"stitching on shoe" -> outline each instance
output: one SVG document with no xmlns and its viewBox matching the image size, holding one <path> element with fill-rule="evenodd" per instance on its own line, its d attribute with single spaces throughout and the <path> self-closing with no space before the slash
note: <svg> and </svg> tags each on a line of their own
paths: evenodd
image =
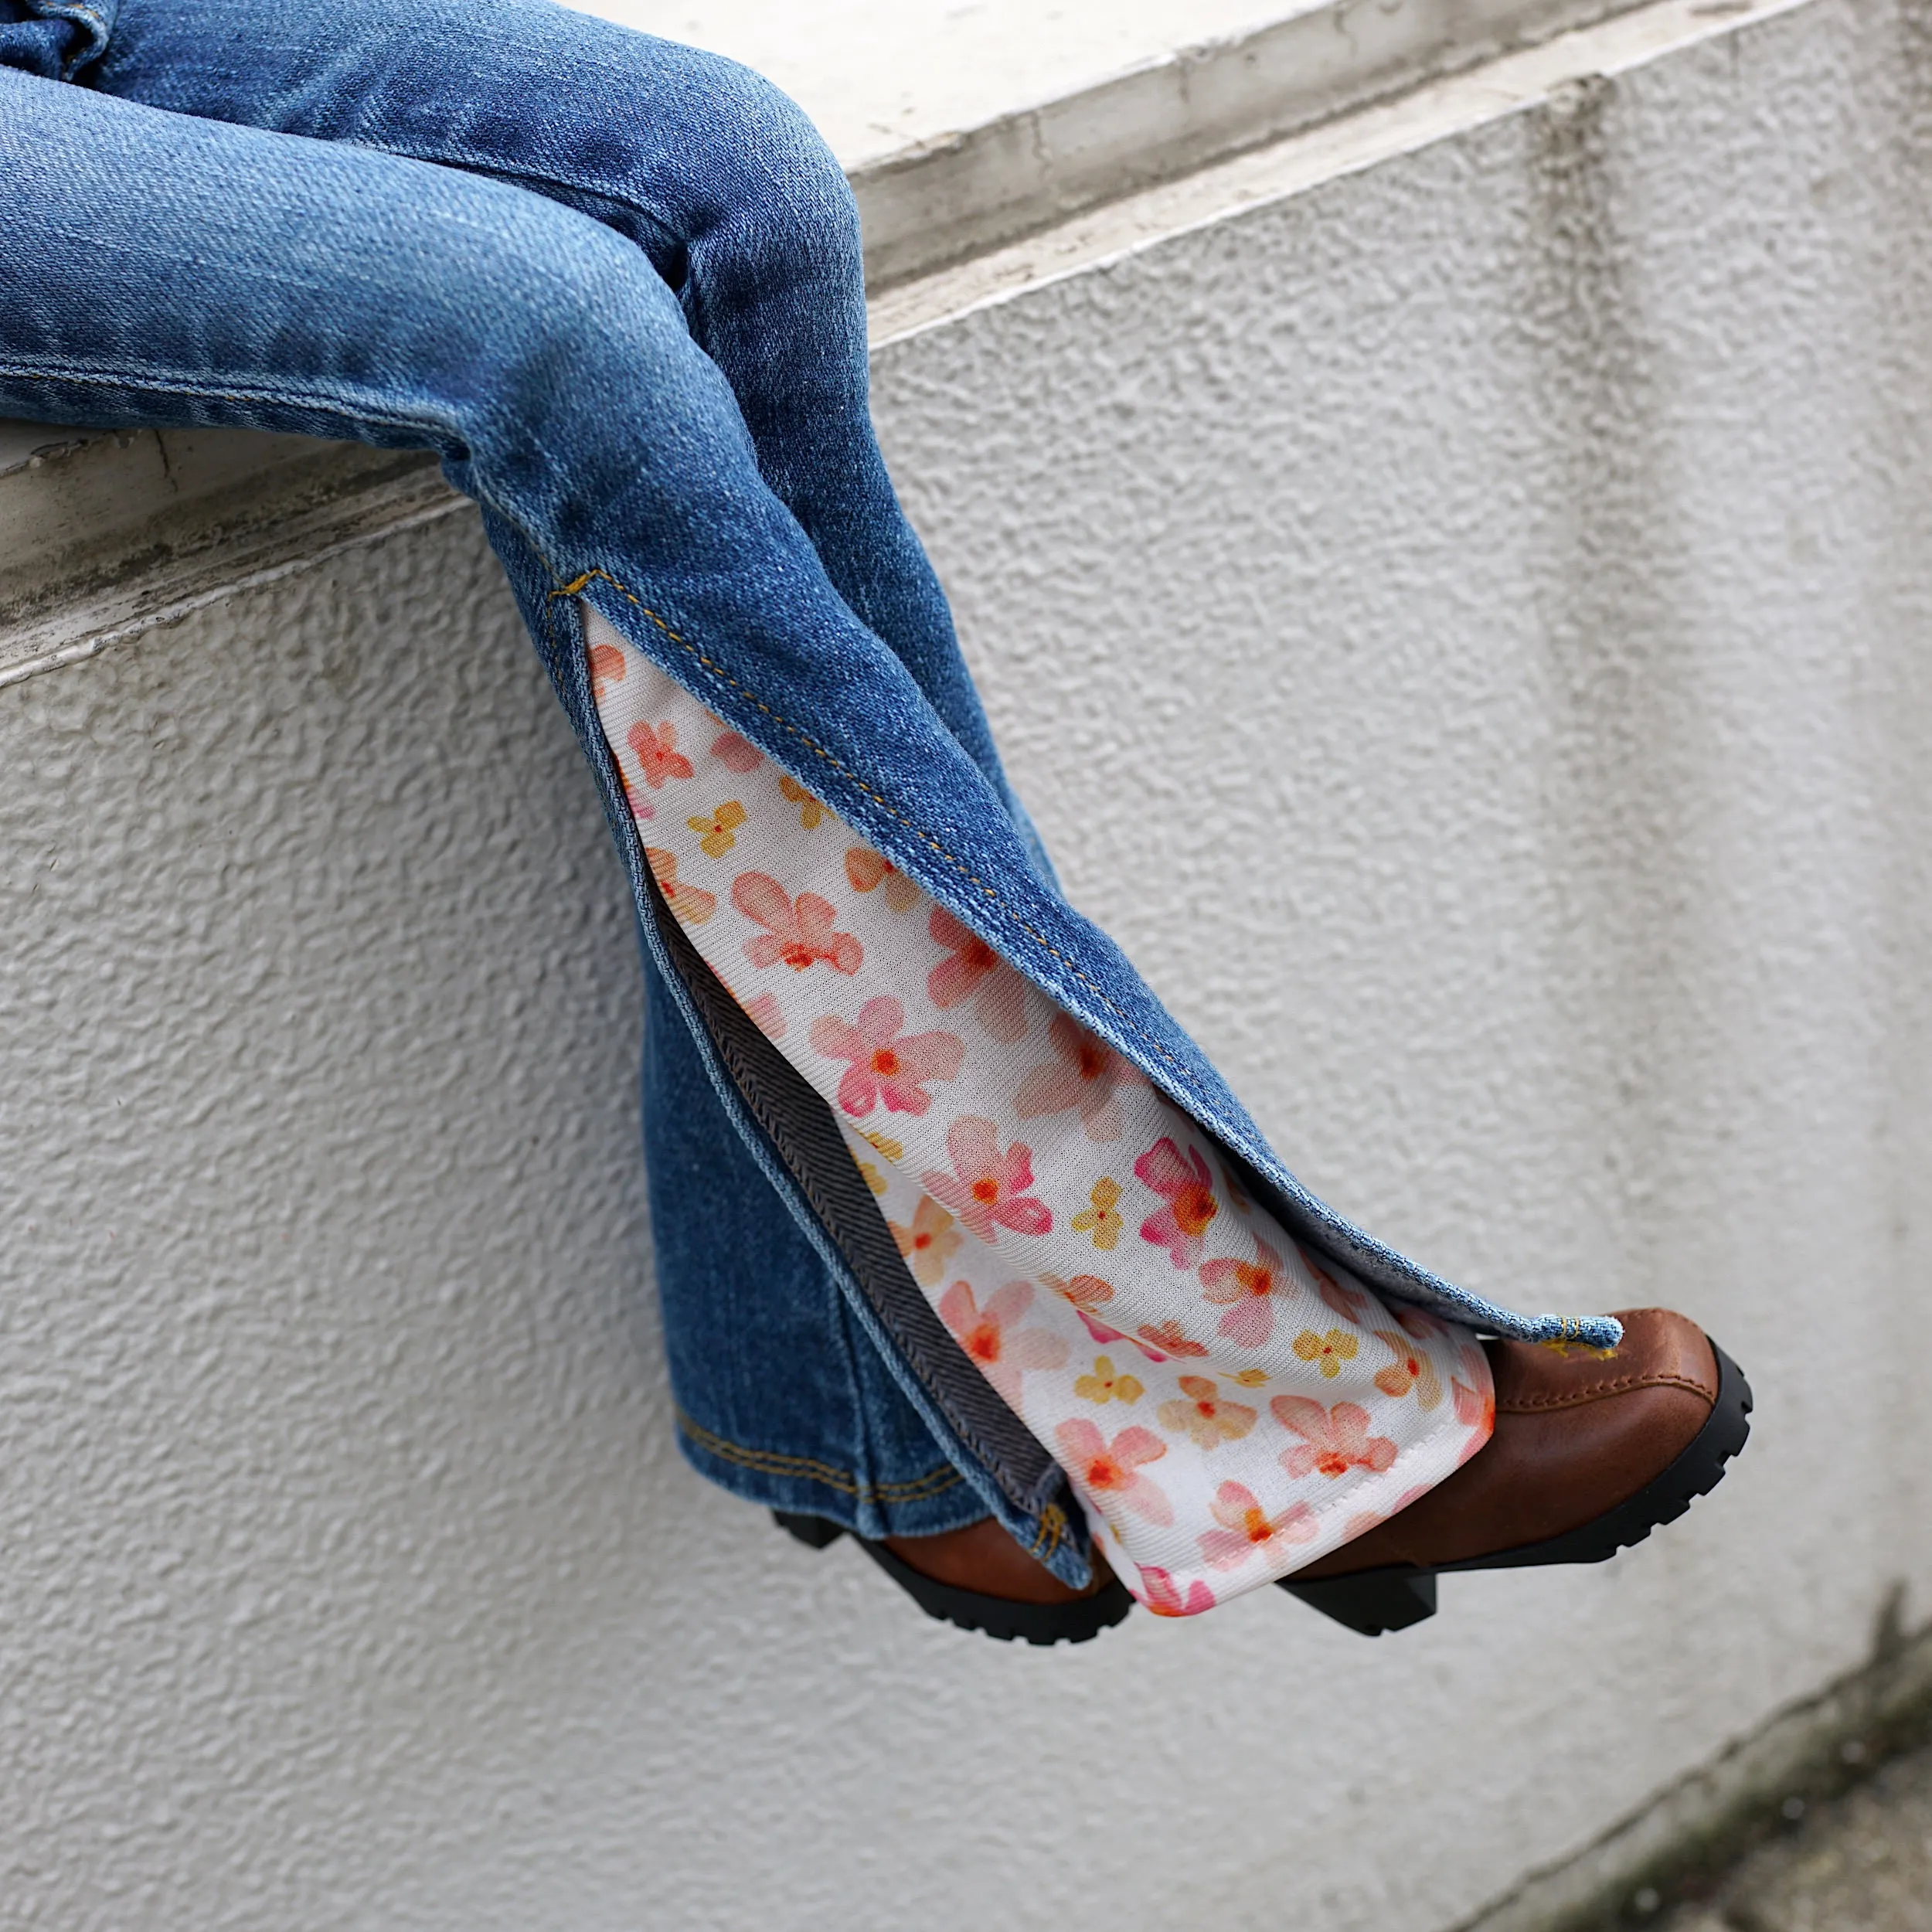
<svg viewBox="0 0 1932 1932">
<path fill-rule="evenodd" d="M 1580 1389 L 1548 1396 L 1497 1401 L 1498 1413 L 1525 1413 L 1582 1404 L 1631 1390 L 1649 1387 L 1677 1387 L 1696 1394 L 1715 1404 L 1716 1389 L 1705 1383 L 1684 1375 L 1651 1372 L 1629 1375 L 1593 1383 Z"/>
</svg>

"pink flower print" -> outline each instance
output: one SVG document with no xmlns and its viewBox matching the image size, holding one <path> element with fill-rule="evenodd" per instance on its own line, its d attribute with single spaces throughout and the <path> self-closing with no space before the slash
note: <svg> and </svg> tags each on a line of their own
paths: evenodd
<svg viewBox="0 0 1932 1932">
<path fill-rule="evenodd" d="M 1021 1408 L 1022 1372 L 1063 1368 L 1068 1359 L 1068 1346 L 1063 1338 L 1043 1328 L 1020 1328 L 1017 1325 L 1034 1301 L 1034 1288 L 1026 1281 L 1009 1282 L 989 1297 L 983 1309 L 978 1306 L 970 1284 L 957 1280 L 940 1298 L 937 1308 L 941 1319 L 1002 1400 L 1018 1412 Z"/>
<path fill-rule="evenodd" d="M 1164 1199 L 1165 1205 L 1142 1223 L 1141 1238 L 1167 1248 L 1176 1268 L 1192 1268 L 1201 1254 L 1204 1232 L 1219 1212 L 1206 1161 L 1192 1145 L 1185 1159 L 1172 1138 L 1164 1138 L 1134 1163 L 1135 1175 Z"/>
<path fill-rule="evenodd" d="M 1401 1331 L 1379 1328 L 1370 1331 L 1376 1338 L 1389 1349 L 1396 1360 L 1377 1372 L 1373 1378 L 1376 1387 L 1393 1399 L 1400 1399 L 1414 1391 L 1418 1407 L 1426 1413 L 1441 1401 L 1443 1392 L 1436 1368 L 1418 1343 Z"/>
<path fill-rule="evenodd" d="M 787 1024 L 774 995 L 767 992 L 741 1003 L 743 1009 L 766 1036 L 774 1041 L 783 1038 L 787 1029 Z"/>
<path fill-rule="evenodd" d="M 1073 1305 L 1093 1339 L 1103 1345 L 1128 1338 L 1097 1319 L 1092 1311 L 1112 1299 L 1115 1291 L 1112 1285 L 1100 1277 L 1079 1274 L 1068 1281 L 1049 1273 L 1039 1277 L 1043 1285 Z"/>
<path fill-rule="evenodd" d="M 784 798 L 800 806 L 801 827 L 807 830 L 815 829 L 827 815 L 827 809 L 821 801 L 787 774 L 781 778 L 780 789 Z"/>
<path fill-rule="evenodd" d="M 1240 1567 L 1257 1553 L 1274 1555 L 1284 1545 L 1295 1545 L 1313 1540 L 1318 1533 L 1318 1523 L 1305 1502 L 1295 1502 L 1271 1519 L 1250 1490 L 1236 1481 L 1222 1483 L 1209 1509 L 1219 1528 L 1203 1533 L 1197 1539 L 1205 1560 L 1216 1569 L 1230 1570 Z"/>
<path fill-rule="evenodd" d="M 992 1038 L 1003 1044 L 1015 1044 L 1026 1032 L 1024 978 L 995 952 L 990 945 L 941 908 L 934 906 L 927 923 L 930 938 L 952 954 L 931 970 L 927 982 L 929 996 L 935 1006 L 944 1011 L 976 995 L 975 1015 Z"/>
<path fill-rule="evenodd" d="M 844 861 L 847 878 L 855 890 L 864 894 L 883 886 L 883 898 L 889 910 L 899 913 L 911 910 L 922 896 L 920 887 L 880 854 L 865 846 L 849 848 Z"/>
<path fill-rule="evenodd" d="M 1389 1438 L 1369 1435 L 1369 1415 L 1358 1404 L 1345 1401 L 1329 1409 L 1312 1399 L 1293 1395 L 1274 1397 L 1270 1406 L 1281 1426 L 1305 1438 L 1303 1443 L 1284 1452 L 1280 1461 L 1290 1476 L 1301 1478 L 1315 1472 L 1337 1479 L 1352 1468 L 1362 1467 L 1379 1473 L 1391 1467 L 1397 1455 L 1396 1444 Z"/>
<path fill-rule="evenodd" d="M 1071 1224 L 1075 1231 L 1087 1235 L 1095 1248 L 1104 1251 L 1111 1250 L 1116 1245 L 1124 1226 L 1123 1219 L 1116 1210 L 1123 1190 L 1110 1176 L 1103 1176 L 1090 1191 L 1090 1207 L 1073 1216 Z"/>
<path fill-rule="evenodd" d="M 954 1218 L 929 1197 L 922 1195 L 909 1228 L 889 1221 L 887 1224 L 902 1256 L 905 1257 L 917 1282 L 925 1287 L 935 1286 L 944 1274 L 949 1256 L 961 1246 L 963 1238 L 954 1226 Z"/>
<path fill-rule="evenodd" d="M 623 680 L 628 672 L 623 652 L 614 646 L 597 643 L 590 647 L 587 657 L 594 701 L 601 699 L 610 687 Z"/>
<path fill-rule="evenodd" d="M 1342 1363 L 1355 1357 L 1360 1345 L 1353 1334 L 1332 1328 L 1322 1335 L 1305 1328 L 1298 1335 L 1291 1345 L 1298 1358 L 1317 1367 L 1324 1378 L 1332 1380 L 1338 1376 Z"/>
<path fill-rule="evenodd" d="M 676 750 L 679 733 L 674 723 L 664 720 L 655 729 L 641 721 L 631 727 L 627 740 L 637 758 L 647 786 L 655 791 L 669 781 L 689 779 L 695 775 L 691 761 Z"/>
<path fill-rule="evenodd" d="M 750 772 L 762 762 L 763 754 L 750 742 L 737 732 L 727 729 L 712 743 L 710 753 L 733 772 L 742 774 Z"/>
<path fill-rule="evenodd" d="M 672 913 L 683 924 L 693 927 L 703 924 L 713 917 L 717 904 L 715 895 L 679 880 L 677 855 L 665 849 L 648 846 L 644 849 L 647 863 Z"/>
<path fill-rule="evenodd" d="M 854 1026 L 831 1015 L 815 1020 L 809 1031 L 812 1046 L 824 1056 L 851 1062 L 837 1091 L 839 1104 L 847 1114 L 862 1117 L 882 1101 L 889 1111 L 923 1115 L 932 1101 L 923 1083 L 930 1080 L 950 1080 L 958 1074 L 965 1054 L 963 1043 L 954 1035 L 939 1030 L 910 1036 L 901 1034 L 905 1011 L 898 998 L 882 995 L 866 1002 Z"/>
<path fill-rule="evenodd" d="M 739 910 L 767 928 L 767 932 L 743 943 L 745 954 L 754 966 L 765 968 L 781 963 L 800 972 L 821 960 L 848 977 L 857 972 L 864 957 L 862 944 L 855 935 L 832 930 L 835 913 L 831 903 L 815 893 L 801 893 L 795 905 L 777 881 L 761 872 L 742 873 L 733 884 L 731 901 Z"/>
<path fill-rule="evenodd" d="M 1145 1325 L 1138 1331 L 1140 1347 L 1150 1360 L 1160 1361 L 1169 1356 L 1184 1358 L 1206 1356 L 1207 1349 L 1185 1335 L 1178 1321 L 1172 1319 L 1162 1323 Z"/>
<path fill-rule="evenodd" d="M 1088 1140 L 1099 1144 L 1117 1140 L 1125 1128 L 1117 1097 L 1118 1089 L 1145 1084 L 1140 1073 L 1115 1051 L 1063 1012 L 1055 1015 L 1049 1029 L 1049 1037 L 1058 1060 L 1034 1067 L 1022 1080 L 1014 1102 L 1017 1115 L 1024 1121 L 1078 1109 Z"/>
<path fill-rule="evenodd" d="M 1200 1449 L 1210 1451 L 1222 1441 L 1239 1440 L 1251 1431 L 1258 1413 L 1253 1408 L 1221 1398 L 1213 1380 L 1196 1376 L 1179 1377 L 1181 1397 L 1161 1404 L 1156 1413 L 1162 1428 L 1186 1433 Z"/>
<path fill-rule="evenodd" d="M 1202 1580 L 1191 1580 L 1185 1596 L 1169 1571 L 1155 1566 L 1136 1566 L 1144 1593 L 1141 1600 L 1152 1615 L 1174 1617 L 1195 1616 L 1215 1607 L 1216 1600 L 1210 1587 Z"/>
<path fill-rule="evenodd" d="M 1368 1296 L 1355 1287 L 1343 1285 L 1311 1257 L 1305 1249 L 1298 1248 L 1298 1251 L 1315 1281 L 1321 1299 L 1331 1310 L 1351 1322 L 1360 1324 L 1371 1311 Z"/>
<path fill-rule="evenodd" d="M 1257 1259 L 1251 1264 L 1222 1257 L 1204 1264 L 1199 1272 L 1207 1301 L 1228 1308 L 1219 1325 L 1219 1332 L 1240 1346 L 1258 1349 L 1270 1339 L 1275 1324 L 1274 1296 L 1284 1284 L 1282 1257 L 1266 1242 L 1256 1236 Z"/>
<path fill-rule="evenodd" d="M 1148 1521 L 1165 1527 L 1174 1521 L 1172 1505 L 1165 1494 L 1140 1471 L 1141 1465 L 1162 1458 L 1167 1452 L 1166 1445 L 1149 1430 L 1137 1426 L 1121 1430 L 1109 1444 L 1094 1423 L 1083 1418 L 1062 1422 L 1055 1430 L 1060 1460 L 1076 1485 L 1084 1492 L 1096 1498 L 1111 1497 Z"/>
<path fill-rule="evenodd" d="M 747 822 L 747 815 L 742 803 L 735 799 L 725 801 L 710 815 L 687 818 L 689 829 L 701 835 L 700 843 L 704 852 L 713 857 L 723 857 L 736 846 L 736 832 Z"/>
<path fill-rule="evenodd" d="M 921 1182 L 930 1194 L 948 1207 L 978 1239 L 989 1243 L 997 1241 L 996 1226 L 1033 1236 L 1049 1232 L 1053 1219 L 1046 1203 L 1026 1192 L 1033 1184 L 1030 1148 L 1016 1141 L 1002 1155 L 995 1123 L 975 1115 L 955 1120 L 947 1136 L 947 1151 L 956 1172 L 952 1175 L 927 1171 Z"/>
</svg>

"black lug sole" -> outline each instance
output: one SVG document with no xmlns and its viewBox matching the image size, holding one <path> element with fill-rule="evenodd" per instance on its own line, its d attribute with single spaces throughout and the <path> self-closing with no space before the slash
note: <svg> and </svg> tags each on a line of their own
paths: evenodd
<svg viewBox="0 0 1932 1932">
<path fill-rule="evenodd" d="M 1085 1642 L 1121 1621 L 1134 1607 L 1134 1598 L 1117 1578 L 1090 1595 L 1060 1604 L 1037 1604 L 1013 1601 L 947 1584 L 923 1576 L 882 1545 L 854 1536 L 853 1539 L 929 1616 L 1003 1641 L 1021 1641 L 1038 1646 Z M 847 1532 L 823 1517 L 774 1510 L 774 1520 L 794 1538 L 815 1549 L 825 1549 Z"/>
<path fill-rule="evenodd" d="M 1572 1531 L 1534 1543 L 1429 1568 L 1393 1566 L 1321 1580 L 1299 1582 L 1291 1575 L 1277 1580 L 1279 1587 L 1351 1630 L 1369 1637 L 1409 1627 L 1435 1614 L 1437 1577 L 1443 1573 L 1526 1566 L 1599 1563 L 1645 1539 L 1657 1526 L 1682 1517 L 1694 1500 L 1713 1489 L 1747 1439 L 1753 1397 L 1744 1376 L 1724 1351 L 1713 1342 L 1719 1377 L 1717 1399 L 1700 1432 L 1668 1468 L 1622 1503 Z"/>
</svg>

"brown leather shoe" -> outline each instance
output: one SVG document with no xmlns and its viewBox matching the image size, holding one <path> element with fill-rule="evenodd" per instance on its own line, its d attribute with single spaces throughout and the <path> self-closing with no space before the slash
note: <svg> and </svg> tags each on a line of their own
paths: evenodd
<svg viewBox="0 0 1932 1932">
<path fill-rule="evenodd" d="M 1092 1552 L 1093 1577 L 1087 1588 L 1075 1591 L 1038 1563 L 992 1518 L 929 1537 L 891 1537 L 879 1543 L 853 1539 L 929 1615 L 1005 1641 L 1019 1638 L 1039 1646 L 1087 1641 L 1124 1618 L 1134 1601 L 1097 1550 Z M 846 1532 L 825 1519 L 774 1511 L 774 1519 L 792 1536 L 817 1549 L 825 1547 Z"/>
<path fill-rule="evenodd" d="M 1336 1552 L 1280 1581 L 1282 1587 L 1351 1628 L 1372 1635 L 1420 1621 L 1435 1611 L 1435 1577 L 1443 1571 L 1602 1561 L 1678 1516 L 1716 1485 L 1747 1437 L 1751 1392 L 1737 1367 L 1687 1318 L 1665 1309 L 1620 1311 L 1624 1337 L 1614 1352 L 1565 1343 L 1486 1342 L 1495 1386 L 1495 1433 L 1473 1459 L 1415 1502 Z"/>
</svg>

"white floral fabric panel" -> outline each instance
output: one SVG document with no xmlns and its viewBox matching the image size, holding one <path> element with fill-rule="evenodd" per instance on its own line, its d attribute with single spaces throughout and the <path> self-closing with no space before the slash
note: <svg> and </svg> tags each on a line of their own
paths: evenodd
<svg viewBox="0 0 1932 1932">
<path fill-rule="evenodd" d="M 1467 1334 L 1414 1308 L 1389 1306 L 1342 1269 L 1311 1256 L 1240 1188 L 1204 1134 L 1126 1061 L 855 835 L 812 793 L 777 768 L 585 607 L 593 696 L 655 879 L 702 959 L 833 1111 L 916 1281 L 969 1358 L 1067 1472 L 1100 1545 L 1132 1592 L 1155 1613 L 1189 1616 L 1308 1564 L 1425 1493 L 1488 1440 L 1494 1403 L 1486 1357 Z"/>
</svg>

